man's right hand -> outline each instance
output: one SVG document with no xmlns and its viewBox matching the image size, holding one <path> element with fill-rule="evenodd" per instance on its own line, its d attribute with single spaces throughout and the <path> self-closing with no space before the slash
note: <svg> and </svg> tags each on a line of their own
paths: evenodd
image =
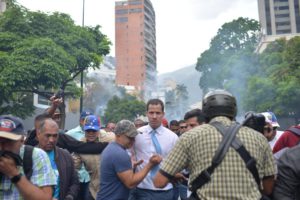
<svg viewBox="0 0 300 200">
<path fill-rule="evenodd" d="M 156 154 L 156 155 L 151 156 L 150 160 L 149 158 L 149 163 L 154 166 L 155 165 L 159 164 L 162 160 L 162 157 L 161 156 Z"/>
</svg>

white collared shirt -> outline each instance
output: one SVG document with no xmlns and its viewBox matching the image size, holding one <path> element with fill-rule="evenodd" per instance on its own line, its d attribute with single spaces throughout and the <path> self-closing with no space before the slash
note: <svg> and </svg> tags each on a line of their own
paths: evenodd
<svg viewBox="0 0 300 200">
<path fill-rule="evenodd" d="M 152 141 L 150 132 L 153 130 L 149 125 L 138 128 L 138 132 L 139 131 L 143 134 L 138 134 L 135 138 L 135 142 L 133 148 L 135 155 L 136 159 L 139 160 L 144 160 L 144 162 L 140 165 L 137 168 L 138 171 L 145 167 L 145 166 L 148 162 L 150 158 L 153 154 L 156 154 L 156 151 Z M 178 140 L 178 136 L 170 130 L 166 128 L 161 125 L 160 127 L 156 129 L 157 134 L 156 135 L 158 141 L 159 141 L 162 151 L 162 155 L 163 159 L 166 158 L 169 153 L 174 146 L 177 140 Z M 172 184 L 169 183 L 166 187 L 161 189 L 154 186 L 153 181 L 151 177 L 149 172 L 142 182 L 137 186 L 138 188 L 154 190 L 168 190 L 172 188 Z"/>
</svg>

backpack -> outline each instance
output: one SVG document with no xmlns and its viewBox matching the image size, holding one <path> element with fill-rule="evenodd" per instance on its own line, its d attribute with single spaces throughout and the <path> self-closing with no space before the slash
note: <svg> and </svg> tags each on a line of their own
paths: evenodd
<svg viewBox="0 0 300 200">
<path fill-rule="evenodd" d="M 288 129 L 286 130 L 289 131 L 298 136 L 300 136 L 300 129 L 299 129 L 295 127 L 291 127 Z"/>
<path fill-rule="evenodd" d="M 33 147 L 29 145 L 25 145 L 24 151 L 23 162 L 23 167 L 24 173 L 27 179 L 30 181 L 31 175 L 32 177 L 33 169 L 32 170 L 33 163 L 32 156 L 34 147 Z"/>
</svg>

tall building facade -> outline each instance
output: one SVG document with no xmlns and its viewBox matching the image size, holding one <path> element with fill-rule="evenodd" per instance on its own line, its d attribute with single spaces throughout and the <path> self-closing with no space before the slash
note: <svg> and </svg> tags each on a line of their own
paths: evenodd
<svg viewBox="0 0 300 200">
<path fill-rule="evenodd" d="M 117 1 L 115 4 L 115 43 L 116 65 L 116 81 L 117 85 L 126 86 L 124 87 L 132 88 L 144 98 L 146 99 L 150 96 L 151 92 L 156 89 L 156 78 L 157 74 L 156 65 L 156 43 L 155 12 L 150 0 L 128 0 L 126 1 Z"/>
<path fill-rule="evenodd" d="M 300 35 L 300 17 L 299 4 L 300 0 L 258 0 L 259 20 L 261 25 L 262 31 L 262 37 L 258 51 L 261 52 L 265 49 L 267 44 L 279 38 L 284 37 L 288 39 L 297 35 Z"/>
</svg>

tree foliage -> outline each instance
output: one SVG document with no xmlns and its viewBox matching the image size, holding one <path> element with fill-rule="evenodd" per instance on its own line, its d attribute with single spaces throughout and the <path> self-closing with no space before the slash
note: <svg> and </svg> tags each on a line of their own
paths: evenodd
<svg viewBox="0 0 300 200">
<path fill-rule="evenodd" d="M 300 118 L 300 109 L 298 105 L 300 96 L 300 90 L 299 86 L 300 82 L 300 37 L 295 37 L 289 40 L 280 39 L 268 45 L 267 49 L 260 55 L 259 74 L 250 78 L 245 100 L 245 107 L 249 109 L 251 108 L 255 108 L 259 111 L 272 110 L 277 114 L 283 116 L 292 116 L 296 118 Z"/>
<path fill-rule="evenodd" d="M 246 111 L 252 110 L 257 112 L 272 111 L 281 116 L 291 116 L 296 119 L 300 119 L 300 108 L 298 104 L 300 96 L 300 37 L 295 37 L 289 40 L 281 39 L 275 41 L 269 44 L 265 51 L 261 54 L 256 54 L 254 51 L 257 45 L 259 29 L 258 21 L 250 20 L 246 18 L 239 18 L 223 25 L 211 42 L 210 48 L 201 54 L 198 60 L 196 68 L 203 74 L 200 80 L 200 86 L 205 92 L 210 89 L 217 88 L 223 88 L 229 90 L 237 97 L 239 110 Z"/>
<path fill-rule="evenodd" d="M 132 121 L 136 118 L 141 115 L 144 115 L 146 111 L 146 105 L 144 102 L 137 100 L 137 98 L 133 96 L 128 95 L 124 95 L 126 96 L 122 98 L 115 96 L 108 102 L 104 117 L 106 122 L 117 122 L 123 119 L 127 119 Z"/>
<path fill-rule="evenodd" d="M 240 75 L 239 73 L 242 69 L 242 71 L 246 71 L 250 68 L 249 63 L 253 63 L 252 62 L 253 55 L 249 56 L 253 52 L 258 41 L 259 23 L 255 20 L 250 19 L 246 18 L 239 18 L 236 20 L 231 21 L 233 22 L 226 23 L 219 29 L 216 36 L 211 40 L 210 44 L 210 48 L 202 53 L 197 62 L 196 69 L 202 73 L 199 84 L 205 94 L 209 89 L 216 88 L 223 88 L 227 85 L 228 86 L 234 85 L 232 84 L 237 81 L 236 75 Z M 231 83 L 229 82 L 234 81 Z"/>
<path fill-rule="evenodd" d="M 0 17 L 0 86 L 1 90 L 0 95 L 0 114 L 9 113 L 24 117 L 30 115 L 34 109 L 31 103 L 25 97 L 31 96 L 32 92 L 49 98 L 50 93 L 59 88 L 66 90 L 65 94 L 76 95 L 80 95 L 81 91 L 73 81 L 76 76 L 89 67 L 97 68 L 102 61 L 102 57 L 109 53 L 109 48 L 110 42 L 106 36 L 100 32 L 100 26 L 92 27 L 83 27 L 75 25 L 69 15 L 61 13 L 46 14 L 41 12 L 32 12 L 23 7 L 18 5 L 11 1 L 8 8 Z M 68 87 L 73 87 L 69 91 L 73 91 L 68 93 Z M 16 104 L 21 106 L 15 109 Z"/>
</svg>

